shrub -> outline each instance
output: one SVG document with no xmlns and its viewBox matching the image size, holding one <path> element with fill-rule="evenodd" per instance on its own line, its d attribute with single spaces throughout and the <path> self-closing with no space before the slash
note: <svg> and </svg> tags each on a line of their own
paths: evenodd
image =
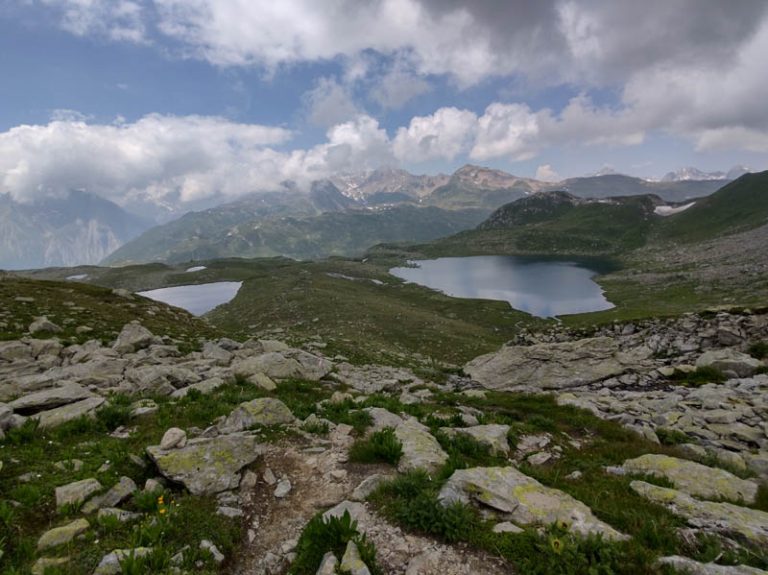
<svg viewBox="0 0 768 575">
<path fill-rule="evenodd" d="M 657 428 L 655 431 L 658 438 L 661 444 L 670 446 L 674 445 L 678 445 L 690 442 L 689 437 L 684 433 L 680 431 L 666 428 Z"/>
<path fill-rule="evenodd" d="M 4 441 L 12 445 L 21 445 L 29 443 L 35 439 L 38 435 L 39 421 L 36 419 L 27 419 L 20 427 L 11 429 L 6 432 L 5 440 Z"/>
<path fill-rule="evenodd" d="M 396 438 L 393 428 L 386 428 L 382 430 L 374 433 L 367 439 L 361 439 L 356 441 L 350 449 L 349 454 L 350 461 L 361 463 L 367 463 L 382 462 L 396 465 L 399 461 L 402 454 L 402 443 Z"/>
<path fill-rule="evenodd" d="M 115 402 L 110 402 L 96 412 L 96 421 L 109 432 L 113 431 L 119 427 L 127 424 L 130 420 L 130 407 L 121 403 Z"/>
<path fill-rule="evenodd" d="M 697 368 L 695 371 L 687 372 L 676 370 L 668 379 L 675 381 L 687 386 L 699 386 L 711 383 L 721 383 L 725 382 L 727 378 L 723 372 L 713 367 L 707 366 Z"/>
<path fill-rule="evenodd" d="M 380 575 L 381 571 L 376 562 L 374 545 L 368 541 L 365 535 L 359 534 L 356 521 L 352 520 L 350 513 L 347 511 L 340 517 L 323 518 L 322 514 L 318 514 L 308 522 L 299 539 L 296 550 L 296 557 L 290 568 L 290 575 L 315 575 L 325 553 L 333 552 L 338 558 L 342 557 L 348 542 L 352 541 L 357 545 L 362 561 L 366 564 L 373 575 Z"/>
<path fill-rule="evenodd" d="M 748 353 L 753 357 L 757 359 L 763 359 L 768 358 L 768 341 L 759 341 L 761 342 L 756 342 L 750 345 L 748 349 Z"/>
</svg>

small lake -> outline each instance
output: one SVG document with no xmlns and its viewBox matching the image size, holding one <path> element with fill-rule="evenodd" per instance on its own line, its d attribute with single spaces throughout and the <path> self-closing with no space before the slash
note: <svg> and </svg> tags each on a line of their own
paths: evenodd
<svg viewBox="0 0 768 575">
<path fill-rule="evenodd" d="M 615 307 L 604 297 L 601 287 L 592 279 L 598 272 L 582 262 L 547 260 L 510 256 L 473 256 L 469 257 L 450 257 L 410 262 L 419 267 L 397 267 L 390 270 L 391 274 L 404 280 L 437 290 L 453 297 L 506 301 L 514 308 L 539 317 L 548 317 L 605 310 Z"/>
<path fill-rule="evenodd" d="M 243 282 L 214 282 L 205 284 L 178 286 L 145 291 L 136 293 L 142 296 L 187 310 L 194 315 L 201 315 L 211 310 L 217 306 L 229 302 L 234 298 Z"/>
</svg>

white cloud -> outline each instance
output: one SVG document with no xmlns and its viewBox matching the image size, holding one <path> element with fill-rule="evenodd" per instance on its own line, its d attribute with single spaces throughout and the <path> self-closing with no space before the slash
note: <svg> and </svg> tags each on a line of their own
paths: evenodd
<svg viewBox="0 0 768 575">
<path fill-rule="evenodd" d="M 540 146 L 539 131 L 539 117 L 525 104 L 508 104 L 494 103 L 487 107 L 484 114 L 478 119 L 478 134 L 474 145 L 470 153 L 471 158 L 477 160 L 486 160 L 491 158 L 506 157 L 520 161 L 529 159 L 535 156 Z"/>
<path fill-rule="evenodd" d="M 143 43 L 147 41 L 144 9 L 139 2 L 131 0 L 40 0 L 46 5 L 60 11 L 61 15 L 60 25 L 65 30 L 77 36 L 95 35 L 104 36 L 114 41 L 124 41 L 136 43 Z"/>
<path fill-rule="evenodd" d="M 477 116 L 468 110 L 462 110 L 451 108 L 439 108 L 435 113 L 429 116 L 412 118 L 408 127 L 399 128 L 393 142 L 393 152 L 402 163 L 413 164 L 436 159 L 452 160 L 460 154 L 465 152 L 473 139 L 476 128 Z"/>
<path fill-rule="evenodd" d="M 557 182 L 562 180 L 561 176 L 554 169 L 550 164 L 545 164 L 538 166 L 534 177 L 538 180 L 548 182 Z"/>
<path fill-rule="evenodd" d="M 361 113 L 354 101 L 348 86 L 341 85 L 334 78 L 320 78 L 315 87 L 304 95 L 305 103 L 308 109 L 308 116 L 311 123 L 323 127 L 330 127 L 354 118 Z"/>
<path fill-rule="evenodd" d="M 410 100 L 431 90 L 430 83 L 415 74 L 404 66 L 397 64 L 379 79 L 370 92 L 370 97 L 385 109 L 398 109 L 402 107 Z"/>
</svg>

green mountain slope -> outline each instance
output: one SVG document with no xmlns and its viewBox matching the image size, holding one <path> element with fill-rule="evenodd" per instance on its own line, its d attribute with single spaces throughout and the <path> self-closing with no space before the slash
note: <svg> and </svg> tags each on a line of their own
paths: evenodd
<svg viewBox="0 0 768 575">
<path fill-rule="evenodd" d="M 699 200 L 691 207 L 664 220 L 659 227 L 659 239 L 683 242 L 695 242 L 733 234 L 756 228 L 768 224 L 768 171 L 758 173 L 747 174 L 726 185 L 715 193 Z"/>
</svg>

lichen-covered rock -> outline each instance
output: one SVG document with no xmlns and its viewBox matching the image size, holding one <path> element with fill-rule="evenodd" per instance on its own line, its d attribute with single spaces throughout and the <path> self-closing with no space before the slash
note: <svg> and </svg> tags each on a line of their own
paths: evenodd
<svg viewBox="0 0 768 575">
<path fill-rule="evenodd" d="M 89 497 L 103 488 L 101 484 L 96 478 L 89 478 L 60 486 L 55 488 L 56 507 L 60 508 L 66 505 L 77 505 L 83 502 Z"/>
<path fill-rule="evenodd" d="M 15 412 L 22 413 L 29 411 L 40 411 L 45 409 L 49 409 L 79 401 L 94 396 L 90 391 L 78 384 L 69 382 L 60 386 L 25 395 L 13 401 L 8 404 Z"/>
<path fill-rule="evenodd" d="M 673 567 L 678 572 L 686 573 L 690 575 L 768 575 L 766 571 L 752 567 L 741 565 L 730 566 L 711 563 L 701 563 L 686 557 L 678 556 L 670 556 L 658 559 L 659 564 Z"/>
<path fill-rule="evenodd" d="M 204 380 L 176 390 L 171 395 L 172 398 L 181 398 L 186 396 L 191 391 L 196 391 L 204 395 L 210 394 L 211 393 L 226 383 L 223 378 L 217 377 L 212 377 Z"/>
<path fill-rule="evenodd" d="M 294 423 L 295 417 L 289 408 L 281 401 L 275 398 L 259 398 L 246 402 L 244 402 L 234 409 L 220 427 L 221 433 L 231 433 L 245 430 L 257 426 L 270 426 Z"/>
<path fill-rule="evenodd" d="M 564 492 L 544 486 L 534 479 L 524 474 L 513 467 L 498 467 L 486 468 L 478 467 L 454 472 L 441 490 L 438 497 L 443 505 L 449 505 L 457 502 L 478 504 L 498 514 L 501 518 L 509 520 L 518 525 L 548 525 L 560 522 L 565 523 L 571 532 L 583 536 L 598 534 L 609 540 L 625 539 L 625 536 L 595 517 L 587 506 Z"/>
<path fill-rule="evenodd" d="M 741 479 L 725 470 L 709 467 L 695 462 L 659 454 L 646 454 L 637 458 L 625 461 L 622 467 L 629 473 L 646 474 L 665 478 L 672 482 L 677 489 L 693 496 L 711 499 L 726 499 L 734 501 L 742 500 L 747 503 L 754 503 L 759 486 L 755 482 Z"/>
<path fill-rule="evenodd" d="M 132 549 L 117 549 L 102 557 L 102 558 L 93 575 L 116 575 L 122 572 L 121 564 L 126 558 L 131 557 L 139 558 L 144 557 L 152 553 L 153 549 L 146 547 L 139 547 Z"/>
<path fill-rule="evenodd" d="M 82 417 L 90 417 L 94 415 L 96 410 L 107 401 L 102 397 L 92 397 L 73 403 L 37 413 L 30 417 L 38 420 L 40 428 L 52 428 Z"/>
<path fill-rule="evenodd" d="M 315 575 L 334 575 L 337 573 L 337 569 L 339 565 L 338 559 L 336 557 L 332 552 L 327 552 L 324 556 L 318 569 Z"/>
<path fill-rule="evenodd" d="M 341 561 L 340 567 L 342 571 L 351 575 L 371 575 L 370 570 L 362 560 L 358 549 L 356 545 L 353 541 L 348 541 L 346 549 Z"/>
<path fill-rule="evenodd" d="M 103 507 L 114 507 L 118 505 L 133 494 L 139 488 L 131 478 L 123 476 L 116 484 L 105 493 L 94 497 L 85 503 L 82 509 L 82 513 L 89 514 Z"/>
<path fill-rule="evenodd" d="M 69 557 L 41 557 L 33 564 L 31 571 L 32 575 L 45 575 L 46 571 L 50 572 L 62 567 L 71 561 Z"/>
<path fill-rule="evenodd" d="M 112 349 L 121 354 L 132 353 L 136 351 L 147 347 L 152 344 L 154 340 L 154 336 L 151 332 L 136 321 L 124 325 Z"/>
<path fill-rule="evenodd" d="M 494 424 L 479 425 L 463 428 L 441 428 L 441 431 L 449 435 L 453 435 L 460 434 L 468 436 L 480 443 L 488 446 L 493 454 L 502 455 L 507 455 L 510 450 L 507 437 L 510 428 L 508 425 Z"/>
<path fill-rule="evenodd" d="M 375 407 L 364 408 L 364 411 L 369 414 L 372 420 L 372 424 L 368 429 L 369 434 L 386 428 L 390 428 L 394 429 L 402 423 L 403 419 L 397 415 L 383 408 Z"/>
<path fill-rule="evenodd" d="M 313 381 L 317 381 L 329 373 L 334 365 L 329 360 L 301 350 L 292 350 L 284 352 L 269 352 L 242 360 L 232 365 L 233 373 L 245 376 L 250 376 L 260 372 L 271 378 L 279 380 L 283 379 L 296 378 Z"/>
<path fill-rule="evenodd" d="M 567 342 L 540 344 L 528 346 L 506 346 L 496 352 L 478 357 L 466 364 L 464 371 L 485 388 L 507 390 L 555 390 L 585 385 L 619 375 L 629 368 L 643 364 L 651 355 L 650 349 L 636 348 L 630 353 L 620 351 L 617 341 L 609 337 L 598 337 Z"/>
<path fill-rule="evenodd" d="M 88 529 L 90 525 L 86 519 L 80 518 L 63 526 L 57 527 L 43 533 L 39 539 L 37 545 L 38 552 L 50 548 L 69 543 L 76 537 Z"/>
<path fill-rule="evenodd" d="M 161 450 L 167 450 L 177 448 L 181 448 L 185 446 L 187 441 L 187 435 L 184 430 L 176 427 L 170 428 L 164 433 L 159 446 Z"/>
<path fill-rule="evenodd" d="M 240 480 L 240 470 L 254 461 L 265 452 L 265 448 L 259 444 L 254 436 L 245 434 L 231 434 L 210 438 L 201 438 L 190 440 L 184 448 L 165 451 L 158 446 L 147 447 L 147 453 L 165 477 L 183 484 L 195 495 L 209 495 L 236 488 Z"/>
<path fill-rule="evenodd" d="M 399 424 L 395 429 L 395 435 L 402 445 L 402 455 L 398 464 L 398 471 L 403 473 L 417 469 L 422 469 L 430 473 L 436 472 L 447 461 L 448 456 L 442 448 L 437 440 L 432 436 L 427 427 L 414 420 L 408 420 Z"/>
<path fill-rule="evenodd" d="M 707 351 L 698 358 L 696 362 L 696 367 L 711 367 L 724 372 L 731 372 L 735 374 L 739 377 L 750 377 L 762 366 L 762 362 L 750 356 L 732 348 Z"/>
<path fill-rule="evenodd" d="M 700 501 L 681 491 L 652 485 L 642 481 L 633 481 L 629 484 L 633 490 L 650 501 L 665 506 L 673 512 L 685 518 L 689 524 L 695 527 L 727 534 L 733 534 L 763 548 L 768 547 L 768 513 L 762 511 L 721 502 Z"/>
</svg>

